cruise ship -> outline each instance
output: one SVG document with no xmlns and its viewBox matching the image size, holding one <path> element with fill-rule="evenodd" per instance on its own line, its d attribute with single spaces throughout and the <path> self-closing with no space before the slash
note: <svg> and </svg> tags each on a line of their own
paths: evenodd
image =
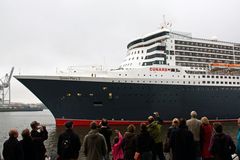
<svg viewBox="0 0 240 160">
<path fill-rule="evenodd" d="M 49 76 L 39 75 L 20 75 L 14 76 L 44 103 L 52 113 L 56 120 L 56 125 L 62 125 L 69 120 L 73 120 L 76 125 L 87 125 L 93 120 L 99 120 L 103 118 L 109 119 L 111 124 L 122 124 L 137 123 L 143 121 L 154 112 L 159 112 L 162 119 L 166 120 L 170 120 L 175 117 L 181 117 L 188 118 L 191 111 L 193 110 L 197 111 L 199 117 L 206 116 L 210 119 L 215 120 L 233 120 L 239 117 L 240 109 L 240 44 L 238 43 L 221 41 L 216 38 L 205 39 L 203 38 L 195 38 L 189 33 L 173 31 L 165 26 L 156 31 L 131 41 L 127 46 L 127 51 L 125 59 L 119 66 L 114 69 L 105 69 L 100 66 L 93 66 L 89 68 L 69 67 L 67 72 Z"/>
</svg>

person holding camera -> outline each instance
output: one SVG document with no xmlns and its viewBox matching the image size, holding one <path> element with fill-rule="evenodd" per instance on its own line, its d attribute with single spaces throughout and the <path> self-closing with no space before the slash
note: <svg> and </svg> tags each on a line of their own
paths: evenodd
<svg viewBox="0 0 240 160">
<path fill-rule="evenodd" d="M 48 139 L 48 133 L 46 129 L 46 126 L 42 125 L 40 125 L 40 123 L 36 121 L 33 121 L 30 125 L 32 129 L 31 134 L 31 135 L 33 142 L 34 149 L 35 155 L 35 160 L 45 160 L 46 154 L 46 149 L 44 143 L 44 141 Z"/>
</svg>

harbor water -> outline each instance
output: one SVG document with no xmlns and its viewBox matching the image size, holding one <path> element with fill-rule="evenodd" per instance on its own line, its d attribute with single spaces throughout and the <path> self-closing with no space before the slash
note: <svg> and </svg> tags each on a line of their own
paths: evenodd
<svg viewBox="0 0 240 160">
<path fill-rule="evenodd" d="M 54 118 L 49 110 L 43 110 L 45 111 L 31 112 L 0 112 L 0 150 L 2 155 L 2 149 L 4 141 L 8 138 L 8 131 L 12 128 L 17 128 L 20 134 L 19 137 L 19 141 L 21 138 L 21 131 L 26 128 L 30 128 L 30 123 L 35 120 L 46 126 L 49 133 L 49 137 L 47 141 L 46 140 L 45 145 L 47 149 L 47 153 L 51 158 L 52 159 L 56 159 L 57 154 L 56 153 L 56 147 L 58 136 L 64 131 L 64 127 L 56 127 L 55 124 Z M 237 127 L 236 123 L 224 123 L 224 131 L 232 136 L 233 139 L 236 140 Z M 84 137 L 90 129 L 87 127 L 76 127 L 73 129 L 77 132 L 80 137 L 82 142 Z M 117 129 L 121 131 L 121 132 L 125 132 L 126 126 L 111 126 L 112 129 Z M 169 126 L 164 126 L 164 131 L 165 133 L 168 127 Z M 146 117 L 148 116 L 147 114 Z M 138 130 L 138 125 L 137 128 Z"/>
</svg>

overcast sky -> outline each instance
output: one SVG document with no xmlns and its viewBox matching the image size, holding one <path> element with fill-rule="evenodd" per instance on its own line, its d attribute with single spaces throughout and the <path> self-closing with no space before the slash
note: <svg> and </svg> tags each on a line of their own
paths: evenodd
<svg viewBox="0 0 240 160">
<path fill-rule="evenodd" d="M 126 46 L 132 40 L 153 31 L 157 30 L 163 22 L 163 15 L 165 15 L 167 21 L 171 21 L 173 25 L 172 30 L 191 32 L 193 36 L 205 38 L 209 38 L 213 36 L 217 36 L 219 40 L 240 42 L 240 0 L 117 0 L 19 0 L 0 0 L 0 77 L 3 77 L 14 65 L 15 69 L 14 74 L 38 74 L 55 73 L 56 68 L 65 68 L 68 66 L 96 65 L 117 66 L 122 62 L 126 53 Z M 12 100 L 16 102 L 39 102 L 39 100 L 27 89 L 14 78 L 12 80 Z"/>
</svg>

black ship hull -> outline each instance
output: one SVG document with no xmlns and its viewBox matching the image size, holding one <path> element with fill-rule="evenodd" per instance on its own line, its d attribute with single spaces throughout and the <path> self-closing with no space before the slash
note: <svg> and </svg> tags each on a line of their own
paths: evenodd
<svg viewBox="0 0 240 160">
<path fill-rule="evenodd" d="M 62 120 L 98 120 L 104 118 L 120 121 L 124 120 L 131 121 L 144 121 L 148 116 L 157 111 L 164 120 L 170 120 L 175 117 L 179 117 L 188 118 L 191 111 L 194 110 L 198 112 L 199 117 L 206 116 L 210 119 L 224 119 L 226 120 L 238 118 L 240 111 L 240 87 L 207 86 L 187 85 L 146 84 L 126 83 L 104 82 L 75 81 L 65 80 L 27 79 L 19 78 L 17 79 L 22 83 L 43 102 L 52 113 L 56 120 L 57 125 L 63 122 Z"/>
</svg>

